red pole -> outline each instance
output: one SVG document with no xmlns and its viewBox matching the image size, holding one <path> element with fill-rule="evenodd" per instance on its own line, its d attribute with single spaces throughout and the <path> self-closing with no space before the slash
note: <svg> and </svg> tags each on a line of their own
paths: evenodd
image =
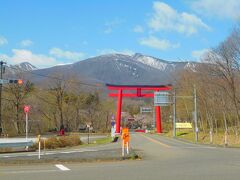
<svg viewBox="0 0 240 180">
<path fill-rule="evenodd" d="M 118 96 L 117 109 L 116 124 L 116 133 L 120 133 L 121 118 L 121 114 L 122 104 L 122 89 L 121 89 L 119 90 L 118 91 Z"/>
<path fill-rule="evenodd" d="M 161 118 L 161 113 L 160 106 L 156 106 L 155 111 L 156 109 L 156 125 L 157 133 L 162 133 Z"/>
</svg>

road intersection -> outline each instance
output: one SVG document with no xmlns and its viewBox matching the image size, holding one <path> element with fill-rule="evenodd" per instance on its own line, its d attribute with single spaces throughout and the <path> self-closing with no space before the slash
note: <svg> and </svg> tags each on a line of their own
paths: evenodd
<svg viewBox="0 0 240 180">
<path fill-rule="evenodd" d="M 106 162 L 82 163 L 68 163 L 56 164 L 52 163 L 35 165 L 9 166 L 0 166 L 0 175 L 1 179 L 8 180 L 16 179 L 21 180 L 28 180 L 33 179 L 37 180 L 44 179 L 68 180 L 73 179 L 89 179 L 106 180 L 110 179 L 119 180 L 125 179 L 138 180 L 145 179 L 149 180 L 154 179 L 176 179 L 180 180 L 195 179 L 209 179 L 213 180 L 226 179 L 239 179 L 240 173 L 240 149 L 230 148 L 222 148 L 189 143 L 157 135 L 143 134 L 131 134 L 131 146 L 142 156 L 142 160 L 133 160 Z M 105 146 L 109 149 L 114 148 L 121 144 L 109 144 L 107 145 L 102 145 L 101 148 Z M 63 169 L 67 168 L 69 170 L 61 170 L 55 165 L 61 165 Z"/>
</svg>

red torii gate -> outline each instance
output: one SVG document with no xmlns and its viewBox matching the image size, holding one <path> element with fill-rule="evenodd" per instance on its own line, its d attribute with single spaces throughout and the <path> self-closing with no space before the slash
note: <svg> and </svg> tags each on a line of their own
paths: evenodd
<svg viewBox="0 0 240 180">
<path fill-rule="evenodd" d="M 143 91 L 167 91 L 171 90 L 171 85 L 118 85 L 106 84 L 109 90 L 114 90 L 118 92 L 116 93 L 109 93 L 109 96 L 112 97 L 118 97 L 117 107 L 116 124 L 116 133 L 120 133 L 121 116 L 122 102 L 122 97 L 127 97 L 131 98 L 138 97 L 150 98 L 154 98 L 154 92 L 148 93 L 150 92 L 143 93 Z M 156 116 L 156 125 L 157 133 L 162 133 L 161 118 L 161 111 L 160 106 L 156 106 L 155 108 Z M 131 91 L 136 91 L 134 92 L 123 93 L 124 90 Z"/>
</svg>

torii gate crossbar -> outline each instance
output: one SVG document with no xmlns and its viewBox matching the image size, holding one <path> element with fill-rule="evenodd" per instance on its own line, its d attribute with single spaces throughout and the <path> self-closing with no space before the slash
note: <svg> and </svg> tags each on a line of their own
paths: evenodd
<svg viewBox="0 0 240 180">
<path fill-rule="evenodd" d="M 171 85 L 118 85 L 106 84 L 107 88 L 111 91 L 116 91 L 112 93 L 109 93 L 110 98 L 111 97 L 116 97 L 118 98 L 117 105 L 116 124 L 116 133 L 120 133 L 121 118 L 122 102 L 122 97 L 126 97 L 133 98 L 137 97 L 148 98 L 154 98 L 154 92 L 161 91 L 167 91 L 171 90 Z M 162 133 L 161 116 L 161 110 L 160 106 L 155 106 L 156 120 L 156 127 L 157 133 Z M 129 91 L 131 92 L 124 93 L 124 91 Z M 144 91 L 148 91 L 146 93 L 142 92 Z"/>
</svg>

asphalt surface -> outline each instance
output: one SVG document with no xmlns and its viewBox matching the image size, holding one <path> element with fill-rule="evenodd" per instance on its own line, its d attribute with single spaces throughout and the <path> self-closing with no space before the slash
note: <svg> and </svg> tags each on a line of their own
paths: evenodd
<svg viewBox="0 0 240 180">
<path fill-rule="evenodd" d="M 86 180 L 90 179 L 99 180 L 118 180 L 122 179 L 137 180 L 143 180 L 161 179 L 166 180 L 170 179 L 185 180 L 192 179 L 197 180 L 208 179 L 213 180 L 240 179 L 240 149 L 228 148 L 220 148 L 193 144 L 184 142 L 177 140 L 156 135 L 136 134 L 131 134 L 131 146 L 141 154 L 143 158 L 142 160 L 132 160 L 108 162 L 83 163 L 43 164 L 38 165 L 6 166 L 0 166 L 0 179 L 8 180 L 12 180 L 16 179 L 21 180 L 38 180 L 42 179 L 57 180 L 62 180 L 81 179 Z M 121 144 L 106 145 L 106 150 L 107 149 L 111 149 L 112 147 Z M 104 150 L 105 147 L 101 146 Z"/>
<path fill-rule="evenodd" d="M 39 151 L 33 152 L 10 153 L 4 153 L 0 154 L 0 168 L 1 166 L 12 165 L 18 165 L 16 164 L 22 165 L 26 164 L 47 163 L 52 163 L 75 162 L 85 162 L 108 161 L 114 161 L 118 160 L 118 161 L 123 159 L 121 156 L 121 146 L 119 141 L 118 143 L 110 144 L 112 143 L 101 145 L 93 145 L 93 144 L 89 146 L 78 146 L 66 148 L 62 148 L 53 150 L 41 150 L 40 153 L 40 160 L 39 157 Z"/>
</svg>

